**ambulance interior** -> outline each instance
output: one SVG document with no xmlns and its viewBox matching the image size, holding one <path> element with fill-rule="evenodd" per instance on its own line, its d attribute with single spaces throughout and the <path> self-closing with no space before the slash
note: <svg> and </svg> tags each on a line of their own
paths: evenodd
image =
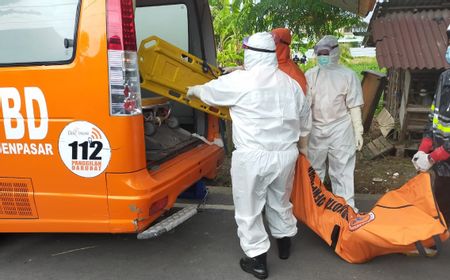
<svg viewBox="0 0 450 280">
<path fill-rule="evenodd" d="M 136 33 L 138 49 L 141 41 L 151 36 L 156 36 L 187 52 L 207 61 L 210 65 L 214 65 L 216 57 L 211 16 L 207 0 L 137 0 L 135 13 Z M 193 133 L 203 136 L 207 136 L 207 114 L 154 93 L 141 87 L 144 121 L 147 165 L 150 170 L 157 169 L 160 164 L 202 143 L 199 138 L 192 136 Z"/>
</svg>

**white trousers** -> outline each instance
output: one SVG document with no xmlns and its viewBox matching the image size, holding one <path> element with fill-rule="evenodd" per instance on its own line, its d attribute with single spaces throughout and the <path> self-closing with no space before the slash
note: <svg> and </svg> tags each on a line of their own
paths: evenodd
<svg viewBox="0 0 450 280">
<path fill-rule="evenodd" d="M 317 126 L 313 124 L 308 147 L 308 157 L 312 166 L 316 171 L 323 182 L 327 168 L 326 161 L 328 158 L 328 172 L 331 181 L 332 191 L 335 195 L 339 196 L 345 199 L 348 205 L 358 211 L 355 207 L 354 196 L 354 174 L 356 154 L 356 148 L 353 128 L 350 117 L 343 119 L 329 125 L 323 126 Z"/>
<path fill-rule="evenodd" d="M 291 237 L 297 233 L 296 220 L 293 214 L 290 199 L 293 185 L 293 181 L 296 161 L 298 157 L 298 149 L 295 147 L 287 151 L 261 151 L 235 150 L 232 157 L 231 172 L 233 196 L 235 208 L 235 217 L 238 228 L 237 232 L 240 239 L 240 244 L 245 254 L 249 257 L 254 257 L 268 251 L 270 247 L 269 239 L 263 223 L 262 211 L 265 206 L 265 214 L 271 234 L 274 238 Z"/>
</svg>

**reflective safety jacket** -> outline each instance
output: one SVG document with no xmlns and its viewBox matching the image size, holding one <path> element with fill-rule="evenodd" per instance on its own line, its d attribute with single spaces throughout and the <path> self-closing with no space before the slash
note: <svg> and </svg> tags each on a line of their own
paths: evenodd
<svg viewBox="0 0 450 280">
<path fill-rule="evenodd" d="M 450 69 L 441 74 L 429 117 L 429 121 L 425 129 L 424 138 L 428 138 L 432 139 L 432 148 L 435 150 L 441 147 L 448 153 L 450 153 Z M 448 159 L 436 162 L 433 167 L 436 173 L 440 176 L 450 177 L 450 157 Z"/>
</svg>

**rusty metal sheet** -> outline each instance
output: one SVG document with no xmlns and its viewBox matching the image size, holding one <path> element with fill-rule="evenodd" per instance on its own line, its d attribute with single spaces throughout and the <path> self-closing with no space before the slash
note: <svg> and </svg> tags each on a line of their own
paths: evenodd
<svg viewBox="0 0 450 280">
<path fill-rule="evenodd" d="M 450 23 L 450 9 L 431 9 L 419 11 L 415 10 L 409 10 L 405 11 L 401 10 L 384 14 L 371 22 L 372 37 L 377 49 L 377 59 L 380 66 L 389 68 L 418 70 L 429 69 L 439 69 L 450 68 L 445 59 L 445 53 L 447 46 L 447 40 L 446 31 L 447 27 Z"/>
</svg>

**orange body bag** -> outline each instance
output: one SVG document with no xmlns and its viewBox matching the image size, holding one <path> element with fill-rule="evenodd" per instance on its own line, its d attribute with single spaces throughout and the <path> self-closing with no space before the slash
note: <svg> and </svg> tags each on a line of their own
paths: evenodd
<svg viewBox="0 0 450 280">
<path fill-rule="evenodd" d="M 416 249 L 423 254 L 425 247 L 435 246 L 440 250 L 441 243 L 450 237 L 446 225 L 435 201 L 432 191 L 430 174 L 422 173 L 413 178 L 399 189 L 389 192 L 379 199 L 371 211 L 367 213 L 356 214 L 346 203 L 344 199 L 336 196 L 327 190 L 306 158 L 301 154 L 297 163 L 295 180 L 291 199 L 294 206 L 294 215 L 323 239 L 327 244 L 331 246 L 340 257 L 351 263 L 363 263 L 377 256 L 393 253 L 399 253 L 408 252 Z"/>
</svg>

